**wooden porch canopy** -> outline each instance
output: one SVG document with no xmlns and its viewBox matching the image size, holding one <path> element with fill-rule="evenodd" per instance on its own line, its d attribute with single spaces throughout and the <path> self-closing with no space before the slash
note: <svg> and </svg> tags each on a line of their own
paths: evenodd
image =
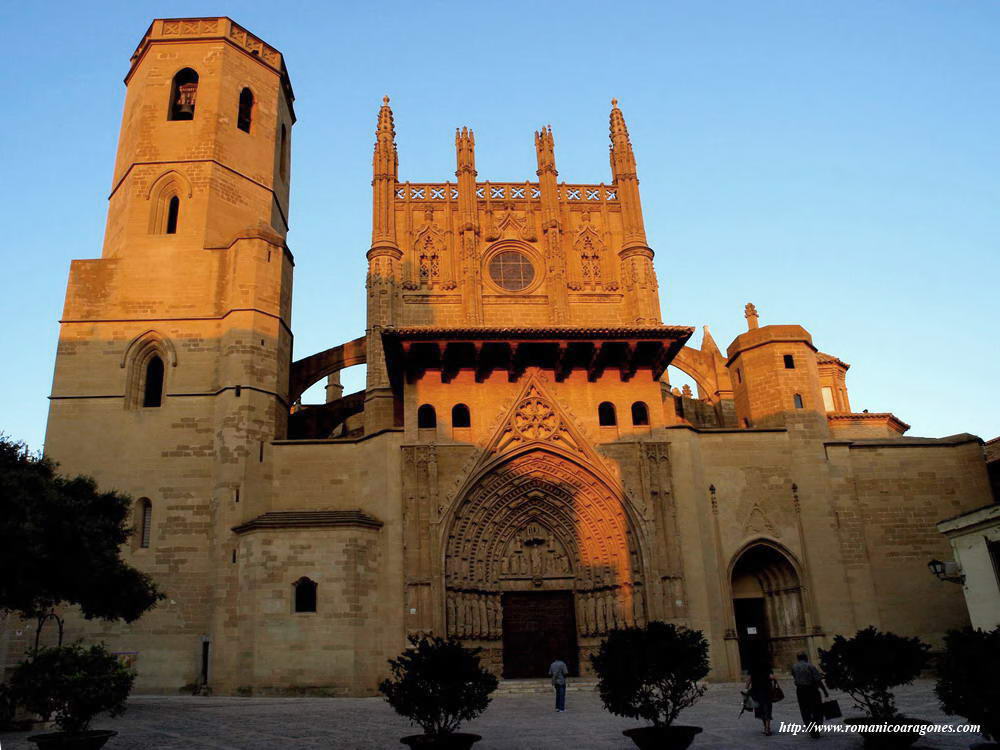
<svg viewBox="0 0 1000 750">
<path fill-rule="evenodd" d="M 460 370 L 474 370 L 476 382 L 483 382 L 496 370 L 506 370 L 509 382 L 516 382 L 530 365 L 553 371 L 556 382 L 562 382 L 575 370 L 586 371 L 589 381 L 597 381 L 607 369 L 618 369 L 622 381 L 628 381 L 640 371 L 648 371 L 652 380 L 657 380 L 693 333 L 693 328 L 677 326 L 647 326 L 643 327 L 598 328 L 563 327 L 501 328 L 455 328 L 411 327 L 385 329 L 382 334 L 387 364 L 394 386 L 414 382 L 430 370 L 440 371 L 441 382 L 450 382 Z"/>
</svg>

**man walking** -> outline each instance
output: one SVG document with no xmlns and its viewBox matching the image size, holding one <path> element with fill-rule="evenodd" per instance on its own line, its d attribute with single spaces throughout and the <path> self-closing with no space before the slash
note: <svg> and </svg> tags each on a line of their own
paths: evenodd
<svg viewBox="0 0 1000 750">
<path fill-rule="evenodd" d="M 549 671 L 555 691 L 555 710 L 558 712 L 565 712 L 566 677 L 568 673 L 568 668 L 564 661 L 558 658 L 549 666 Z"/>
<path fill-rule="evenodd" d="M 824 723 L 820 693 L 821 689 L 825 697 L 830 697 L 818 669 L 808 661 L 807 653 L 798 653 L 797 662 L 790 667 L 796 688 L 796 693 L 802 719 L 805 724 L 813 723 L 816 725 Z M 810 730 L 810 735 L 814 738 L 819 737 L 820 733 L 815 727 Z"/>
</svg>

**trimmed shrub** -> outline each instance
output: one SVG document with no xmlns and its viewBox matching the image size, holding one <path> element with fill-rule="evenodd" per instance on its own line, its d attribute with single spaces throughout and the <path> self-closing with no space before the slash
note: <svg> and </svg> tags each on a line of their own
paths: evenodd
<svg viewBox="0 0 1000 750">
<path fill-rule="evenodd" d="M 590 660 L 599 678 L 598 688 L 602 701 L 609 712 L 621 716 L 645 719 L 657 727 L 670 726 L 682 710 L 694 704 L 706 691 L 696 683 L 709 673 L 708 645 L 701 632 L 653 620 L 646 626 L 612 630 Z"/>
<path fill-rule="evenodd" d="M 396 658 L 389 660 L 393 678 L 381 681 L 379 688 L 395 711 L 420 726 L 426 735 L 444 736 L 456 732 L 461 724 L 478 716 L 489 706 L 491 693 L 497 688 L 498 679 L 480 665 L 480 648 L 465 648 L 456 638 L 422 637 L 409 636 L 411 646 Z"/>
<path fill-rule="evenodd" d="M 54 719 L 59 728 L 69 733 L 86 731 L 94 715 L 107 712 L 113 717 L 122 714 L 136 674 L 126 668 L 102 645 L 85 646 L 75 645 L 40 649 L 15 669 L 10 681 L 10 691 L 14 700 L 28 710 L 39 715 L 45 720 Z"/>
<path fill-rule="evenodd" d="M 846 692 L 854 701 L 857 708 L 875 721 L 888 721 L 899 717 L 891 688 L 911 683 L 927 664 L 930 646 L 915 638 L 899 636 L 890 632 L 881 632 L 871 625 L 848 639 L 841 635 L 836 636 L 830 650 L 819 650 L 821 667 L 828 686 Z"/>
</svg>

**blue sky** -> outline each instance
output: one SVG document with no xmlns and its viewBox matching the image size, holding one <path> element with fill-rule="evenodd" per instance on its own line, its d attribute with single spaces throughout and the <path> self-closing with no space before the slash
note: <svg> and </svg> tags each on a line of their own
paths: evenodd
<svg viewBox="0 0 1000 750">
<path fill-rule="evenodd" d="M 225 2 L 4 3 L 0 22 L 7 31 L 2 196 L 3 243 L 0 429 L 40 447 L 69 260 L 99 257 L 129 56 L 152 18 L 226 14 L 284 52 L 296 93 L 290 245 L 296 258 L 293 322 L 296 358 L 355 337 L 363 331 L 365 254 L 370 242 L 370 160 L 376 111 L 383 93 L 393 97 L 402 180 L 454 180 L 454 127 L 474 127 L 480 180 L 534 179 L 533 130 L 552 124 L 560 179 L 573 182 L 609 181 L 607 120 L 611 96 L 620 99 L 637 155 L 647 230 L 656 258 L 665 322 L 709 327 L 723 349 L 744 327 L 743 304 L 755 301 L 764 323 L 802 323 L 819 348 L 853 364 L 847 380 L 855 410 L 891 411 L 913 426 L 910 435 L 1000 434 L 996 294 L 1000 265 L 1000 4 L 991 0 L 669 2 Z"/>
</svg>

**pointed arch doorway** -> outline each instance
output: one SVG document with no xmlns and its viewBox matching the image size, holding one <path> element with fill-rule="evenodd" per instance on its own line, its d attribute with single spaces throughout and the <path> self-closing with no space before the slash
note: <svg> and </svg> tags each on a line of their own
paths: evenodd
<svg viewBox="0 0 1000 750">
<path fill-rule="evenodd" d="M 536 443 L 491 465 L 470 485 L 450 521 L 445 542 L 445 620 L 448 634 L 485 649 L 491 668 L 506 677 L 543 677 L 552 659 L 563 658 L 573 673 L 590 668 L 587 657 L 609 629 L 646 622 L 646 607 L 637 536 L 621 498 L 587 466 L 564 452 Z"/>
<path fill-rule="evenodd" d="M 778 669 L 793 663 L 798 652 L 807 650 L 806 625 L 802 585 L 797 567 L 788 553 L 773 543 L 762 540 L 748 546 L 736 557 L 731 570 L 732 602 L 742 670 L 746 671 L 755 660 L 765 654 Z"/>
</svg>

